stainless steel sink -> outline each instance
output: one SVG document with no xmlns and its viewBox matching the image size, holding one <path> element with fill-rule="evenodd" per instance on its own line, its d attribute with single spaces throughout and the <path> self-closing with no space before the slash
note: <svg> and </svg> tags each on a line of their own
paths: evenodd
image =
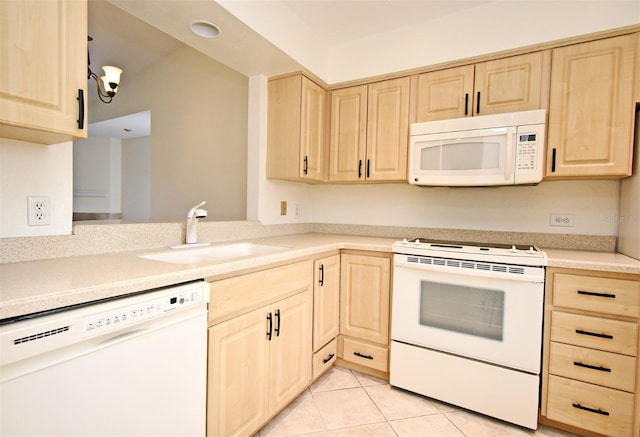
<svg viewBox="0 0 640 437">
<path fill-rule="evenodd" d="M 149 254 L 139 255 L 142 258 L 177 264 L 192 264 L 209 262 L 221 260 L 266 254 L 285 250 L 289 247 L 282 246 L 242 242 L 189 249 L 177 249 Z"/>
</svg>

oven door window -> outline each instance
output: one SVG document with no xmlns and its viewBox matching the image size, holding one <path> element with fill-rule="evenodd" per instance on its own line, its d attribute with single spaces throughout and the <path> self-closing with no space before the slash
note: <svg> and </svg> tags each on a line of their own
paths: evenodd
<svg viewBox="0 0 640 437">
<path fill-rule="evenodd" d="M 420 314 L 420 325 L 442 329 L 498 341 L 503 341 L 503 334 L 505 303 L 505 293 L 499 290 L 425 281 L 421 281 Z"/>
</svg>

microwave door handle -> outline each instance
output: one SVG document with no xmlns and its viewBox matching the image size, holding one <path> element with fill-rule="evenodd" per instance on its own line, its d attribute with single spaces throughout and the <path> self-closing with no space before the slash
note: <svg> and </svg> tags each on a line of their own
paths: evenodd
<svg viewBox="0 0 640 437">
<path fill-rule="evenodd" d="M 514 169 L 515 167 L 514 152 L 517 132 L 513 131 L 507 135 L 507 145 L 505 169 L 505 180 L 510 181 L 514 179 Z"/>
</svg>

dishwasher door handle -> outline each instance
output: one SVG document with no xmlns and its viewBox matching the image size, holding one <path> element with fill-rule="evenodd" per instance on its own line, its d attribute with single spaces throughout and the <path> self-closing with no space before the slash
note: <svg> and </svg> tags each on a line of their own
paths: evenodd
<svg viewBox="0 0 640 437">
<path fill-rule="evenodd" d="M 131 338 L 141 335 L 150 331 L 150 329 L 146 328 L 142 328 L 138 329 L 124 332 L 117 335 L 104 340 L 97 344 L 94 348 L 99 348 L 104 347 L 123 341 L 125 341 Z"/>
</svg>

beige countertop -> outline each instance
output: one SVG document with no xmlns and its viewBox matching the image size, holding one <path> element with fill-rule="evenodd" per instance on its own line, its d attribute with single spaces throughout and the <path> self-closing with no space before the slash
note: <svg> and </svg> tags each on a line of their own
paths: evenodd
<svg viewBox="0 0 640 437">
<path fill-rule="evenodd" d="M 123 295 L 193 280 L 208 278 L 318 254 L 332 250 L 349 249 L 390 252 L 396 239 L 376 237 L 309 233 L 254 239 L 249 241 L 256 243 L 286 246 L 284 250 L 263 255 L 182 265 L 140 258 L 139 255 L 170 250 L 162 247 L 155 250 L 133 251 L 0 264 L 0 320 L 4 319 Z M 615 253 L 544 249 L 549 259 L 549 266 L 610 271 L 640 274 L 640 261 Z"/>
</svg>

